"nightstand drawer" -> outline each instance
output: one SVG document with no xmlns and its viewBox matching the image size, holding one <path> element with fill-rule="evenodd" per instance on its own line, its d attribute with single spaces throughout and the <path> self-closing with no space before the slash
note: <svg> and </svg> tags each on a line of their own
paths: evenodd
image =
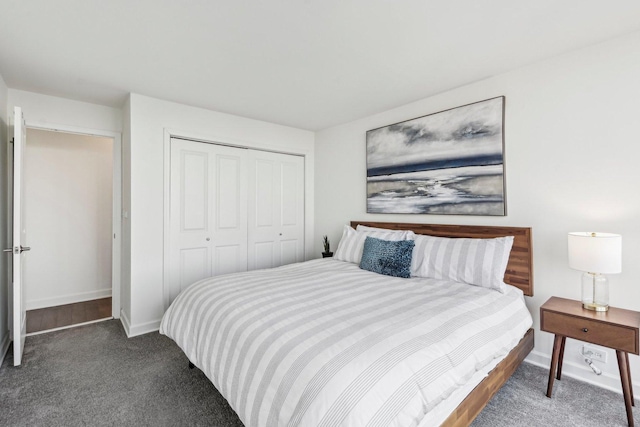
<svg viewBox="0 0 640 427">
<path fill-rule="evenodd" d="M 609 324 L 595 320 L 580 318 L 560 313 L 543 310 L 541 320 L 541 330 L 553 333 L 611 348 L 637 354 L 638 350 L 637 346 L 635 330 L 617 325 Z"/>
</svg>

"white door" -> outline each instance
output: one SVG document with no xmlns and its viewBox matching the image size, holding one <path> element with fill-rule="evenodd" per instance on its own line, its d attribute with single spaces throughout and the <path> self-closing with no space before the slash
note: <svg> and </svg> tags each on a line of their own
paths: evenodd
<svg viewBox="0 0 640 427">
<path fill-rule="evenodd" d="M 248 212 L 249 222 L 248 234 L 249 240 L 248 266 L 250 270 L 275 267 L 304 260 L 304 158 L 300 156 L 249 150 L 249 195 L 250 207 Z"/>
<path fill-rule="evenodd" d="M 184 289 L 202 278 L 247 270 L 247 194 L 246 149 L 190 141 L 171 138 L 170 203 L 170 278 L 168 304 Z"/>
<path fill-rule="evenodd" d="M 25 210 L 23 205 L 25 189 L 24 180 L 25 173 L 24 160 L 26 141 L 26 131 L 21 107 L 14 107 L 13 177 L 13 248 L 7 249 L 13 252 L 12 307 L 12 334 L 14 354 L 14 366 L 20 365 L 24 348 L 26 333 L 25 278 L 24 274 L 26 257 L 25 252 L 31 249 L 27 246 L 25 219 Z"/>
</svg>

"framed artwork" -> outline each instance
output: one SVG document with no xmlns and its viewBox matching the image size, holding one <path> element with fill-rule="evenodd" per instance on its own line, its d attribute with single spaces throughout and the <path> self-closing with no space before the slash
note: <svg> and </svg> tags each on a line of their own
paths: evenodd
<svg viewBox="0 0 640 427">
<path fill-rule="evenodd" d="M 371 130 L 366 133 L 367 161 L 367 213 L 399 213 L 506 216 L 504 173 L 504 113 L 505 97 L 501 96 Z"/>
</svg>

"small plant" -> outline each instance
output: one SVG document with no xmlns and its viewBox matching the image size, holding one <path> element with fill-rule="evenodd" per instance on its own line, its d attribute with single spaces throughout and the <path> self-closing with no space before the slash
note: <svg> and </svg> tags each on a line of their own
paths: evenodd
<svg viewBox="0 0 640 427">
<path fill-rule="evenodd" d="M 324 236 L 323 237 L 323 244 L 325 254 L 330 252 L 330 243 L 327 235 L 326 235 Z"/>
</svg>

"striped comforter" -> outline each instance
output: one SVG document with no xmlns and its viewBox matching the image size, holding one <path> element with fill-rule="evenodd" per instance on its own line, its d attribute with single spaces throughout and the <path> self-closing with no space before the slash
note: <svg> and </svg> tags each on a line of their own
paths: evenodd
<svg viewBox="0 0 640 427">
<path fill-rule="evenodd" d="M 324 258 L 277 268 L 209 278 L 196 283 L 179 295 L 164 315 L 159 332 L 173 338 L 190 360 L 205 373 L 247 426 L 415 426 L 424 421 L 431 410 L 494 358 L 503 356 L 515 346 L 533 322 L 516 288 L 505 294 L 496 291 L 454 282 L 419 278 L 403 279 L 384 276 L 362 270 L 354 264 Z"/>
</svg>

